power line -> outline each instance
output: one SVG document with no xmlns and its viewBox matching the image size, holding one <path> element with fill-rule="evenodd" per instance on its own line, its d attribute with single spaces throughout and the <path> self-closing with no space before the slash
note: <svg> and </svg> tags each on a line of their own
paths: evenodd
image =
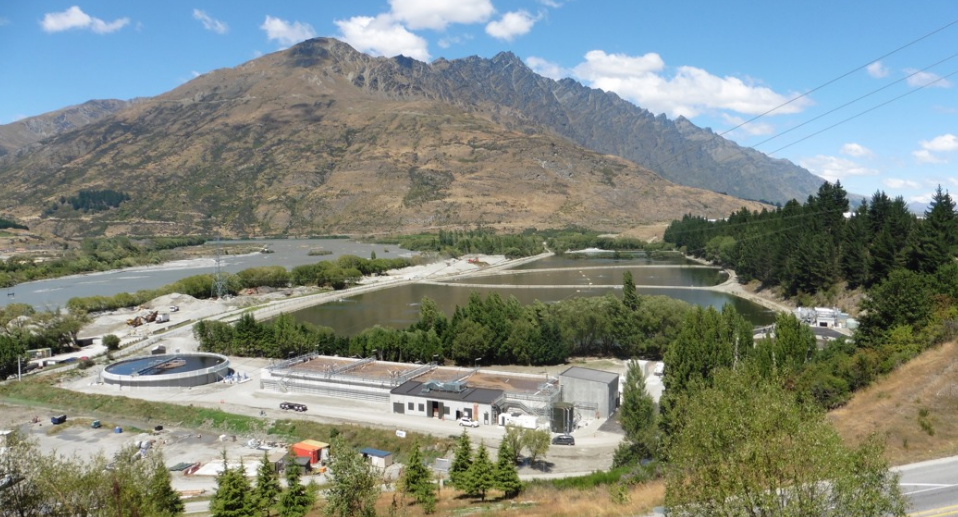
<svg viewBox="0 0 958 517">
<path fill-rule="evenodd" d="M 863 95 L 853 100 L 841 105 L 791 128 L 778 133 L 752 146 L 754 148 L 762 145 L 824 117 L 859 101 L 909 79 L 953 58 L 958 57 L 958 52 L 922 69 L 914 72 L 902 78 Z"/>
<path fill-rule="evenodd" d="M 927 87 L 944 80 L 958 73 L 957 70 L 947 75 L 939 77 L 936 79 L 898 96 L 870 108 L 813 133 L 766 154 L 773 155 L 778 152 L 831 129 L 861 116 L 898 100 L 902 98 L 917 92 Z"/>
<path fill-rule="evenodd" d="M 731 128 L 719 133 L 710 133 L 713 137 L 706 141 L 712 141 L 778 110 L 794 102 L 826 87 L 854 73 L 866 68 L 871 64 L 891 56 L 952 26 L 958 24 L 958 18 L 948 23 L 870 61 L 824 83 L 808 91 L 747 120 Z M 775 153 L 828 130 L 842 123 L 846 122 L 889 103 L 890 101 L 881 104 L 822 130 L 814 133 L 788 145 L 766 154 L 770 156 Z M 691 145 L 683 141 L 681 152 L 654 166 L 664 173 L 666 167 L 676 162 L 681 157 L 685 156 L 691 149 Z M 870 95 L 870 93 L 802 124 L 803 125 L 835 111 Z M 759 145 L 797 128 L 797 127 L 775 135 L 757 145 Z M 723 159 L 715 159 L 716 163 L 728 162 L 729 158 Z M 954 55 L 926 68 L 937 65 L 954 57 Z M 757 151 L 754 147 L 739 146 Z M 902 95 L 892 100 L 897 100 L 905 95 Z M 922 89 L 918 88 L 909 93 Z"/>
<path fill-rule="evenodd" d="M 958 18 L 941 27 L 895 49 L 885 54 L 847 72 L 781 104 L 772 108 L 717 135 L 718 136 L 723 136 L 728 133 L 744 126 L 777 110 L 828 86 L 854 73 L 866 68 L 874 63 L 890 56 L 958 23 Z"/>
</svg>

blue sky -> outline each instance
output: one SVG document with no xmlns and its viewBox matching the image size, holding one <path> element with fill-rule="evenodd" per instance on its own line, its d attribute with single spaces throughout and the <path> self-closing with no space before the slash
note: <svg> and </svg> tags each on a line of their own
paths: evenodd
<svg viewBox="0 0 958 517">
<path fill-rule="evenodd" d="M 878 190 L 913 201 L 927 201 L 937 184 L 958 195 L 958 3 L 952 0 L 870 0 L 866 2 L 703 0 L 286 0 L 270 2 L 212 0 L 148 2 L 30 0 L 2 2 L 0 10 L 0 118 L 2 124 L 93 99 L 142 97 L 160 94 L 211 70 L 234 66 L 315 36 L 336 37 L 373 56 L 404 54 L 424 61 L 512 51 L 538 72 L 553 78 L 571 77 L 589 86 L 610 91 L 656 114 L 685 117 L 739 143 L 794 162 L 831 181 L 840 180 L 849 192 L 869 195 Z M 736 129 L 739 124 L 791 100 L 789 104 Z"/>
</svg>

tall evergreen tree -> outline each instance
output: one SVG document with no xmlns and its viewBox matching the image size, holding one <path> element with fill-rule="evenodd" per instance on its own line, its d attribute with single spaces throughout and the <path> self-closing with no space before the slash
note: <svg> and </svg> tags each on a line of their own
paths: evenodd
<svg viewBox="0 0 958 517">
<path fill-rule="evenodd" d="M 300 482 L 301 474 L 301 468 L 295 463 L 292 455 L 288 456 L 284 471 L 286 484 L 286 489 L 279 495 L 278 506 L 280 517 L 301 517 L 307 513 L 312 507 L 315 501 L 313 493 L 309 490 Z"/>
<path fill-rule="evenodd" d="M 275 467 L 269 460 L 265 450 L 260 465 L 257 472 L 257 476 L 253 494 L 253 498 L 257 506 L 264 517 L 269 517 L 272 508 L 275 504 L 279 495 L 282 490 Z"/>
<path fill-rule="evenodd" d="M 461 483 L 457 487 L 470 497 L 479 497 L 484 502 L 487 491 L 495 486 L 494 470 L 485 445 L 481 443 L 477 451 L 476 455 L 465 474 L 461 478 Z"/>
<path fill-rule="evenodd" d="M 925 273 L 933 273 L 941 266 L 954 260 L 956 248 L 958 241 L 958 218 L 955 211 L 955 203 L 947 192 L 943 191 L 939 184 L 923 220 L 918 222 L 910 251 L 909 269 Z"/>
<path fill-rule="evenodd" d="M 639 301 L 636 291 L 636 289 L 631 271 L 626 271 L 623 276 L 623 305 L 631 311 L 635 311 L 638 309 Z"/>
<path fill-rule="evenodd" d="M 402 493 L 412 495 L 422 507 L 425 514 L 430 514 L 435 511 L 436 503 L 436 489 L 432 481 L 431 473 L 424 463 L 418 440 L 412 448 L 400 481 L 400 485 Z"/>
<path fill-rule="evenodd" d="M 472 450 L 470 438 L 464 427 L 457 441 L 453 460 L 450 466 L 449 473 L 450 480 L 455 486 L 459 487 L 465 472 L 468 470 L 472 462 Z"/>
<path fill-rule="evenodd" d="M 865 285 L 869 278 L 868 265 L 869 260 L 868 253 L 869 233 L 868 210 L 867 201 L 863 201 L 861 205 L 857 208 L 845 226 L 841 245 L 840 270 L 849 287 L 853 289 Z"/>
<path fill-rule="evenodd" d="M 516 496 L 522 491 L 522 484 L 518 475 L 515 458 L 516 454 L 508 441 L 503 440 L 498 451 L 497 462 L 494 471 L 494 487 L 503 492 L 506 498 L 511 498 Z"/>
<path fill-rule="evenodd" d="M 178 493 L 172 488 L 170 475 L 161 453 L 157 452 L 152 457 L 153 468 L 148 493 L 146 498 L 157 517 L 170 517 L 182 514 L 185 510 L 185 506 Z"/>
<path fill-rule="evenodd" d="M 657 454 L 659 433 L 658 427 L 657 408 L 653 399 L 646 391 L 645 380 L 640 363 L 634 359 L 628 362 L 621 406 L 619 410 L 620 422 L 625 433 L 625 439 L 617 448 L 613 461 L 614 466 L 622 466 L 646 458 L 655 458 Z"/>
<path fill-rule="evenodd" d="M 226 457 L 224 452 L 223 459 L 224 470 L 216 478 L 217 488 L 210 501 L 210 511 L 211 517 L 250 517 L 258 512 L 251 496 L 251 486 L 245 475 L 245 470 L 242 464 L 236 468 L 228 468 Z"/>
</svg>

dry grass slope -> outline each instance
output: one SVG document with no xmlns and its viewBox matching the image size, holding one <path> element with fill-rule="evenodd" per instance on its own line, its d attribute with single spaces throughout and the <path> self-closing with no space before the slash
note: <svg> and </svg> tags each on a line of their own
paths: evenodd
<svg viewBox="0 0 958 517">
<path fill-rule="evenodd" d="M 856 444 L 872 432 L 884 436 L 887 446 L 886 455 L 892 464 L 904 464 L 958 454 L 958 344 L 950 342 L 926 352 L 868 388 L 856 394 L 846 406 L 830 413 L 829 417 L 847 443 Z"/>
</svg>

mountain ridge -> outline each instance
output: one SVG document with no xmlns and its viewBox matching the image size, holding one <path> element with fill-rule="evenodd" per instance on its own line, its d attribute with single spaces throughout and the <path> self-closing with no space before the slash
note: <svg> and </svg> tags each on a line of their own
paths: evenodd
<svg viewBox="0 0 958 517">
<path fill-rule="evenodd" d="M 0 193 L 0 209 L 57 235 L 138 234 L 308 235 L 334 232 L 409 231 L 439 227 L 494 226 L 513 228 L 580 225 L 613 230 L 678 218 L 687 213 L 721 218 L 743 206 L 757 210 L 766 205 L 673 184 L 625 159 L 586 149 L 536 121 L 515 98 L 511 104 L 490 99 L 511 80 L 511 95 L 518 96 L 523 88 L 555 82 L 534 74 L 513 55 L 501 54 L 493 61 L 476 57 L 428 64 L 405 58 L 369 57 L 336 40 L 315 39 L 231 68 L 214 70 L 156 97 L 141 99 L 78 129 L 56 134 L 21 155 L 0 158 L 0 179 L 9 187 Z M 113 189 L 128 193 L 132 199 L 107 212 L 73 213 L 56 200 L 82 189 Z M 473 81 L 497 70 L 495 80 Z M 608 94 L 589 89 L 589 96 L 602 97 Z M 553 110 L 557 121 L 569 114 Z M 543 103 L 544 89 L 533 99 Z"/>
</svg>

